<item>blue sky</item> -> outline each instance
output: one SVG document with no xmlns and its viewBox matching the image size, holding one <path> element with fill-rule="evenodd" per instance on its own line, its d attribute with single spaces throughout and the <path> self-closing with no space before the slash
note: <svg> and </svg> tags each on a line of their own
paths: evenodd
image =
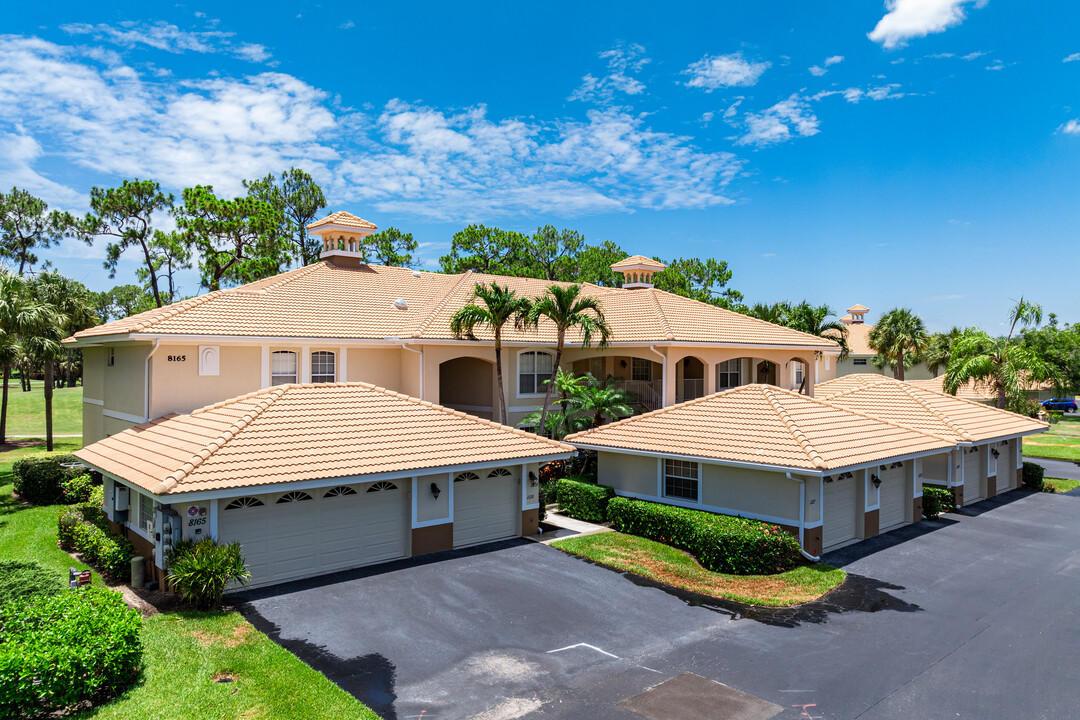
<svg viewBox="0 0 1080 720">
<path fill-rule="evenodd" d="M 25 186 L 58 207 L 84 211 L 89 188 L 133 177 L 157 179 L 174 192 L 201 182 L 238 194 L 242 179 L 302 166 L 324 185 L 332 207 L 413 232 L 430 267 L 446 250 L 452 233 L 471 221 L 531 232 L 541 223 L 577 228 L 593 243 L 612 239 L 633 254 L 722 257 L 749 302 L 807 298 L 841 311 L 858 301 L 877 313 L 897 305 L 913 307 L 933 329 L 976 324 L 997 331 L 1012 299 L 1024 294 L 1070 323 L 1080 320 L 1077 286 L 1080 160 L 1080 8 L 1075 2 L 1025 3 L 1002 0 L 831 1 L 826 3 L 392 3 L 232 3 L 165 5 L 149 3 L 24 3 L 6 10 L 0 38 L 0 187 Z M 90 248 L 69 242 L 44 254 L 62 271 L 98 290 L 133 280 L 136 257 L 126 257 L 114 281 L 101 268 L 105 242 Z M 198 291 L 194 273 L 184 276 L 182 292 Z"/>
</svg>

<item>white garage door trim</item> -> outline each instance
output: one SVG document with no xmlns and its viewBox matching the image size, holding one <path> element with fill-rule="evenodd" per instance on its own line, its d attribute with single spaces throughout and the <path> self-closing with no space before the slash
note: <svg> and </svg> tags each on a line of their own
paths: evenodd
<svg viewBox="0 0 1080 720">
<path fill-rule="evenodd" d="M 218 531 L 219 542 L 240 542 L 251 577 L 248 587 L 255 588 L 401 558 L 407 556 L 407 495 L 401 482 L 382 482 L 347 485 L 324 489 L 244 497 L 222 502 Z"/>
<path fill-rule="evenodd" d="M 1008 441 L 1000 441 L 994 445 L 999 452 L 997 460 L 997 479 L 996 486 L 999 492 L 1014 489 L 1016 485 L 1016 477 L 1015 462 L 1012 456 L 1012 444 Z"/>
<path fill-rule="evenodd" d="M 964 451 L 964 506 L 985 498 L 984 481 L 982 474 L 981 454 L 987 451 L 986 446 L 980 446 L 977 452 Z"/>
<path fill-rule="evenodd" d="M 453 544 L 455 548 L 515 537 L 519 534 L 521 511 L 520 483 L 513 471 L 505 468 L 497 468 L 489 471 L 460 473 L 455 478 L 453 486 Z"/>
<path fill-rule="evenodd" d="M 891 467 L 878 473 L 881 484 L 880 489 L 879 532 L 884 532 L 901 525 L 905 522 L 906 499 L 907 495 L 905 486 L 906 476 L 905 469 L 901 463 L 898 467 Z"/>
<path fill-rule="evenodd" d="M 856 538 L 856 492 L 855 477 L 824 482 L 822 517 L 823 523 L 822 538 L 823 550 Z"/>
</svg>

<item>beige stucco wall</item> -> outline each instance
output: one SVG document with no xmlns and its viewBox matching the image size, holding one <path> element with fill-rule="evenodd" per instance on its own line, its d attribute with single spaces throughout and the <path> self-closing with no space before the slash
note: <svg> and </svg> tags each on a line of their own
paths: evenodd
<svg viewBox="0 0 1080 720">
<path fill-rule="evenodd" d="M 788 521 L 789 524 L 797 524 L 799 516 L 799 484 L 787 479 L 783 474 L 769 471 L 713 465 L 703 465 L 702 501 L 704 505 L 740 512 L 769 516 Z"/>
<path fill-rule="evenodd" d="M 259 347 L 219 345 L 219 375 L 199 375 L 199 345 L 168 345 L 162 344 L 151 359 L 151 418 L 171 413 L 185 413 L 224 400 L 258 390 L 261 382 L 261 351 Z"/>
<path fill-rule="evenodd" d="M 137 423 L 130 421 L 113 418 L 107 416 L 103 416 L 102 421 L 102 429 L 103 437 L 113 435 L 135 426 Z"/>
<path fill-rule="evenodd" d="M 82 406 L 82 422 L 83 444 L 86 445 L 104 438 L 104 429 L 103 422 L 102 407 L 94 404 L 84 402 Z"/>
<path fill-rule="evenodd" d="M 948 478 L 948 473 L 950 458 L 948 453 L 941 453 L 943 454 L 928 456 L 920 459 L 921 482 L 927 484 L 946 485 Z"/>
<path fill-rule="evenodd" d="M 613 486 L 618 491 L 654 497 L 657 492 L 657 458 L 641 456 L 600 451 L 598 455 L 598 480 L 600 484 Z"/>
<path fill-rule="evenodd" d="M 148 343 L 119 343 L 112 346 L 115 350 L 114 365 L 103 367 L 102 398 L 106 410 L 142 417 L 144 412 L 144 378 L 146 357 L 153 347 Z"/>
<path fill-rule="evenodd" d="M 82 350 L 83 358 L 83 397 L 100 400 L 104 400 L 104 376 L 106 352 L 105 348 L 97 347 L 89 347 Z"/>
<path fill-rule="evenodd" d="M 850 356 L 836 364 L 835 378 L 851 374 L 870 373 L 894 377 L 894 372 L 891 366 L 885 370 L 880 370 L 873 365 L 873 356 L 859 356 L 867 361 L 865 365 L 854 366 L 854 358 Z M 930 372 L 924 363 L 918 363 L 909 368 L 905 368 L 905 380 L 915 380 L 930 379 L 936 376 Z"/>
<path fill-rule="evenodd" d="M 416 503 L 417 511 L 417 521 L 421 522 L 449 518 L 449 503 L 452 480 L 447 473 L 418 476 L 417 481 Z M 434 499 L 431 489 L 431 483 L 436 483 L 441 491 L 438 499 Z"/>
<path fill-rule="evenodd" d="M 402 366 L 405 355 L 415 355 L 399 348 L 349 348 L 347 352 L 347 381 L 352 382 L 366 382 L 398 392 L 406 392 L 403 388 L 402 382 L 404 374 Z M 316 348 L 312 346 L 312 350 L 320 349 L 337 350 L 334 348 Z M 408 377 L 414 377 L 411 372 Z"/>
</svg>

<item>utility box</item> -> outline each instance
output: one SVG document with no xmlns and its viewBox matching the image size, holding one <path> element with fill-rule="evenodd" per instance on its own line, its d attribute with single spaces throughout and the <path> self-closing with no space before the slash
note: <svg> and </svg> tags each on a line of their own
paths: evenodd
<svg viewBox="0 0 1080 720">
<path fill-rule="evenodd" d="M 142 587 L 145 583 L 145 561 L 143 557 L 139 556 L 134 556 L 131 561 L 131 587 L 136 588 Z"/>
<path fill-rule="evenodd" d="M 114 484 L 114 511 L 127 511 L 129 508 L 129 487 L 119 484 Z"/>
</svg>

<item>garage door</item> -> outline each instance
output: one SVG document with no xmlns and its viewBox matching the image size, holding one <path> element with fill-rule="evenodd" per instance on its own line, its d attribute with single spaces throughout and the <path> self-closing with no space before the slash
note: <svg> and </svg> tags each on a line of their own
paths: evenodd
<svg viewBox="0 0 1080 720">
<path fill-rule="evenodd" d="M 1009 441 L 1001 441 L 995 446 L 999 453 L 997 460 L 997 481 L 996 486 L 999 492 L 1014 489 L 1016 485 L 1016 477 L 1015 462 L 1013 458 L 1011 445 Z"/>
<path fill-rule="evenodd" d="M 455 479 L 453 493 L 453 541 L 455 548 L 517 536 L 521 510 L 520 488 L 516 475 L 509 469 L 500 468 L 489 471 L 460 473 Z"/>
<path fill-rule="evenodd" d="M 907 495 L 905 485 L 905 470 L 902 463 L 894 463 L 897 467 L 889 467 L 883 471 L 879 471 L 878 475 L 882 482 L 880 487 L 879 532 L 884 532 L 905 522 L 906 499 Z"/>
<path fill-rule="evenodd" d="M 835 479 L 824 484 L 823 513 L 823 546 L 827 549 L 834 545 L 854 539 L 856 535 L 856 505 L 855 478 Z"/>
<path fill-rule="evenodd" d="M 974 453 L 975 448 L 964 448 L 964 504 L 967 505 L 985 498 L 985 494 L 982 470 L 982 454 L 988 450 L 985 446 L 981 446 Z"/>
<path fill-rule="evenodd" d="M 223 504 L 218 520 L 219 541 L 240 543 L 251 577 L 248 587 L 257 587 L 405 557 L 407 535 L 406 494 L 401 483 L 383 482 L 239 498 Z"/>
</svg>

